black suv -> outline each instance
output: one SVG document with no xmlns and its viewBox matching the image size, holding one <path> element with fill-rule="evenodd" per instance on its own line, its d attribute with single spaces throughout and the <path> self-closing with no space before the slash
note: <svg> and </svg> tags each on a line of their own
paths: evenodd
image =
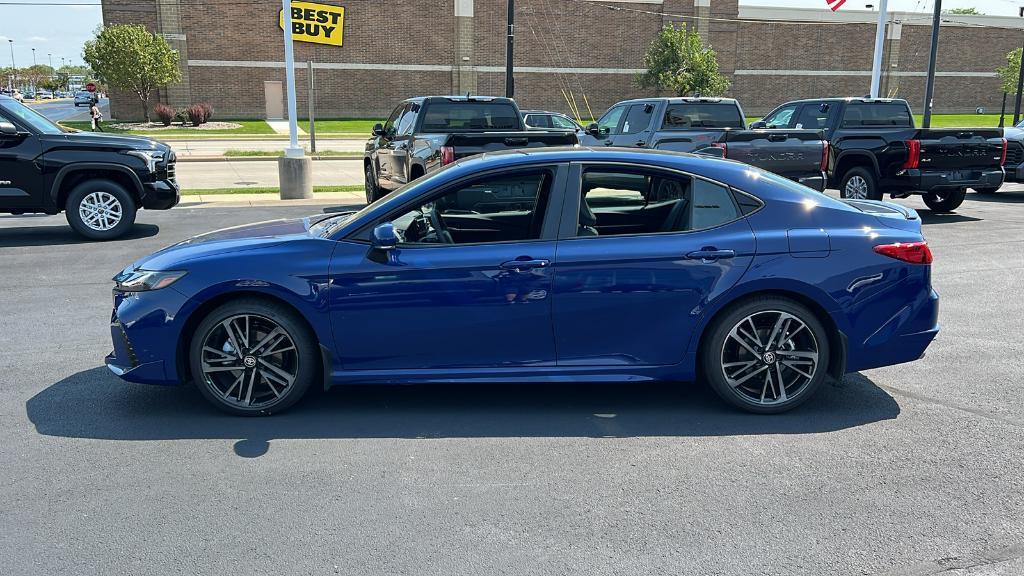
<svg viewBox="0 0 1024 576">
<path fill-rule="evenodd" d="M 65 210 L 68 222 L 79 234 L 91 239 L 102 240 L 113 239 L 127 232 L 134 224 L 137 208 L 166 210 L 176 205 L 180 198 L 175 176 L 175 155 L 167 145 L 147 138 L 72 131 L 61 127 L 10 97 L 0 96 L 0 213 L 39 213 L 56 214 Z"/>
</svg>

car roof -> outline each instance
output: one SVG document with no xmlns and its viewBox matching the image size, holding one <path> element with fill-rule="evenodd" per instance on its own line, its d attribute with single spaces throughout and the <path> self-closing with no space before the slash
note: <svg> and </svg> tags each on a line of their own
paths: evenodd
<svg viewBox="0 0 1024 576">
<path fill-rule="evenodd" d="M 812 98 L 788 101 L 783 104 L 783 105 L 813 102 L 848 102 L 855 101 L 859 102 L 906 103 L 906 99 L 881 98 L 859 97 L 829 97 L 827 98 Z"/>
<path fill-rule="evenodd" d="M 432 96 L 419 96 L 405 99 L 403 102 L 414 102 L 421 103 L 433 101 L 470 102 L 485 102 L 508 103 L 512 103 L 513 99 L 502 97 L 474 95 L 450 95 L 446 96 L 438 95 Z"/>
<path fill-rule="evenodd" d="M 739 101 L 733 98 L 717 97 L 652 97 L 650 98 L 640 98 L 621 101 L 616 103 L 615 105 L 635 103 L 645 103 L 666 101 L 671 104 L 692 103 L 716 103 L 735 104 Z"/>
</svg>

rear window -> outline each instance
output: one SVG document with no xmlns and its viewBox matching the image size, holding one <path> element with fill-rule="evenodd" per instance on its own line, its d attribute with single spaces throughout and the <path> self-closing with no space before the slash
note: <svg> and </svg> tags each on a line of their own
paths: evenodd
<svg viewBox="0 0 1024 576">
<path fill-rule="evenodd" d="M 842 127 L 881 126 L 912 127 L 912 121 L 908 107 L 902 103 L 851 103 L 847 106 L 842 123 Z"/>
<path fill-rule="evenodd" d="M 736 105 L 725 103 L 707 103 L 701 104 L 685 103 L 683 104 L 672 104 L 667 107 L 663 122 L 662 129 L 666 130 L 696 128 L 734 128 L 741 129 L 745 128 L 744 122 Z"/>
<path fill-rule="evenodd" d="M 422 132 L 448 132 L 482 130 L 518 130 L 521 125 L 516 108 L 511 103 L 455 101 L 457 102 L 432 102 L 427 105 L 422 126 Z"/>
</svg>

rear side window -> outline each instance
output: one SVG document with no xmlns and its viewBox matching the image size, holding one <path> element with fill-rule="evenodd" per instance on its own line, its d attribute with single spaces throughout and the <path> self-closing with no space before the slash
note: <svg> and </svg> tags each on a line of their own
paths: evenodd
<svg viewBox="0 0 1024 576">
<path fill-rule="evenodd" d="M 546 115 L 540 115 L 532 114 L 525 117 L 525 122 L 528 126 L 536 128 L 548 128 L 552 127 L 551 118 Z"/>
<path fill-rule="evenodd" d="M 902 103 L 861 103 L 853 102 L 848 105 L 844 114 L 842 125 L 844 127 L 887 126 L 912 127 L 912 121 L 908 107 Z"/>
<path fill-rule="evenodd" d="M 729 190 L 725 187 L 702 180 L 696 179 L 693 186 L 693 205 L 691 219 L 691 229 L 696 230 L 710 228 L 733 221 L 740 217 L 740 213 Z"/>
<path fill-rule="evenodd" d="M 669 105 L 666 110 L 661 128 L 666 130 L 696 128 L 744 128 L 744 120 L 740 115 L 738 107 L 727 103 L 685 103 Z"/>
<path fill-rule="evenodd" d="M 481 130 L 518 130 L 520 126 L 519 116 L 514 106 L 504 102 L 487 102 L 455 101 L 453 102 L 432 102 L 427 105 L 422 130 L 426 132 L 447 132 Z"/>
<path fill-rule="evenodd" d="M 653 109 L 653 105 L 649 104 L 638 104 L 630 106 L 622 130 L 622 134 L 635 134 L 646 130 L 650 125 Z"/>
</svg>

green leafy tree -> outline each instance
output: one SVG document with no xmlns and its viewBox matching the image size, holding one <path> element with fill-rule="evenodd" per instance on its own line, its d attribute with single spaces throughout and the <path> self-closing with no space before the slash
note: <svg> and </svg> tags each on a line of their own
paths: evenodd
<svg viewBox="0 0 1024 576">
<path fill-rule="evenodd" d="M 958 8 L 946 9 L 942 10 L 943 13 L 953 15 L 983 15 L 983 13 L 972 7 L 966 8 Z"/>
<path fill-rule="evenodd" d="M 115 25 L 102 28 L 93 40 L 86 42 L 84 50 L 84 59 L 94 72 L 97 78 L 110 87 L 131 92 L 137 95 L 141 103 L 145 120 L 150 121 L 149 99 L 152 92 L 180 79 L 179 53 L 172 49 L 165 39 L 150 32 L 142 25 Z"/>
<path fill-rule="evenodd" d="M 716 96 L 724 94 L 730 86 L 729 80 L 718 72 L 718 65 L 715 51 L 705 44 L 697 32 L 687 30 L 685 23 L 678 28 L 670 24 L 666 24 L 649 47 L 643 61 L 648 71 L 637 76 L 637 83 L 640 87 L 649 88 L 653 87 L 669 90 L 679 96 L 691 95 Z"/>
<path fill-rule="evenodd" d="M 1018 48 L 1006 54 L 1007 64 L 1003 67 L 997 67 L 996 71 L 999 77 L 1003 91 L 1010 94 L 1015 94 L 1016 92 L 1021 63 L 1022 53 L 1022 48 Z"/>
</svg>

